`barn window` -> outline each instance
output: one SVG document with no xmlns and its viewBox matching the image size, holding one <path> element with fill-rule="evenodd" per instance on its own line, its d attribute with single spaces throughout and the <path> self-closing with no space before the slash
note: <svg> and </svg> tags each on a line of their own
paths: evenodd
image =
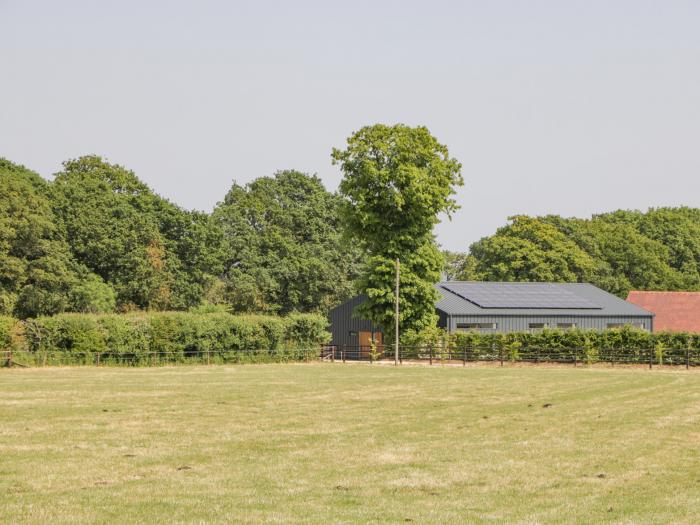
<svg viewBox="0 0 700 525">
<path fill-rule="evenodd" d="M 348 337 L 355 337 L 357 336 L 357 332 L 355 331 L 349 331 L 348 335 L 350 336 Z"/>
<path fill-rule="evenodd" d="M 497 327 L 497 323 L 457 323 L 457 330 L 495 330 Z"/>
<path fill-rule="evenodd" d="M 621 328 L 627 326 L 637 329 L 646 330 L 644 323 L 608 323 L 606 328 Z"/>
<path fill-rule="evenodd" d="M 548 328 L 548 324 L 546 323 L 529 323 L 529 328 L 535 330 Z"/>
<path fill-rule="evenodd" d="M 570 329 L 574 329 L 577 327 L 577 323 L 568 322 L 564 322 L 566 323 L 557 323 L 557 328 L 566 330 Z"/>
</svg>

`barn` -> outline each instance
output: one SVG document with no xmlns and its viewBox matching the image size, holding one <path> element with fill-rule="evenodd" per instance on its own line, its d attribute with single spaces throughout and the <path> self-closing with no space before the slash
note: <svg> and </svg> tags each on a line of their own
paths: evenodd
<svg viewBox="0 0 700 525">
<path fill-rule="evenodd" d="M 561 329 L 579 328 L 600 330 L 628 325 L 653 332 L 654 324 L 654 314 L 638 306 L 623 300 L 588 283 L 473 282 L 447 281 L 435 285 L 440 297 L 435 305 L 439 318 L 439 325 L 451 332 L 472 330 L 486 333 L 497 332 L 535 331 L 546 328 Z M 332 346 L 362 347 L 369 346 L 373 338 L 380 345 L 383 339 L 382 328 L 367 320 L 357 318 L 352 312 L 364 300 L 365 296 L 357 296 L 333 309 L 329 314 L 332 336 Z"/>
</svg>

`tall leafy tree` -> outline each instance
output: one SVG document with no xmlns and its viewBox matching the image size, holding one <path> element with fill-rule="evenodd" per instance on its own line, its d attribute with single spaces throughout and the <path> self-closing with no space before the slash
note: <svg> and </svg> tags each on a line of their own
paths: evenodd
<svg viewBox="0 0 700 525">
<path fill-rule="evenodd" d="M 50 197 L 50 184 L 35 173 L 4 159 L 0 159 L 0 313 L 16 315 L 23 318 L 57 313 L 63 311 L 112 311 L 115 303 L 114 291 L 101 279 L 75 260 L 52 211 Z"/>
<path fill-rule="evenodd" d="M 344 176 L 339 191 L 344 198 L 343 214 L 348 233 L 370 257 L 358 283 L 358 290 L 367 294 L 368 300 L 360 306 L 360 313 L 387 328 L 394 323 L 394 259 L 400 259 L 402 263 L 401 309 L 400 320 L 403 330 L 417 332 L 433 326 L 436 320 L 434 306 L 437 296 L 434 286 L 444 266 L 444 259 L 436 245 L 433 232 L 440 213 L 450 214 L 458 208 L 454 200 L 455 187 L 463 184 L 460 162 L 450 157 L 447 148 L 436 140 L 425 127 L 391 126 L 379 124 L 362 128 L 348 139 L 346 149 L 333 149 L 332 158 L 342 169 Z"/>
<path fill-rule="evenodd" d="M 53 186 L 53 207 L 76 259 L 115 288 L 121 308 L 181 309 L 200 304 L 221 269 L 221 233 L 205 214 L 185 211 L 155 194 L 130 171 L 118 165 L 111 164 L 96 156 L 87 156 L 65 162 L 63 171 L 57 174 Z"/>
<path fill-rule="evenodd" d="M 554 226 L 538 219 L 525 216 L 510 217 L 511 223 L 499 229 L 494 236 L 482 239 L 471 246 L 470 252 L 477 262 L 475 271 L 483 280 L 510 281 L 548 281 L 571 282 L 589 280 L 595 265 L 593 259 L 582 249 Z"/>
<path fill-rule="evenodd" d="M 359 252 L 354 246 L 342 240 L 339 214 L 340 198 L 326 190 L 318 177 L 291 170 L 277 172 L 273 177 L 262 177 L 244 186 L 234 184 L 223 201 L 215 210 L 212 216 L 224 231 L 228 254 L 224 280 L 219 299 L 230 304 L 235 311 L 256 312 L 326 311 L 350 295 L 352 282 L 359 259 Z"/>
<path fill-rule="evenodd" d="M 697 223 L 698 211 L 686 208 L 671 209 L 665 208 L 646 212 L 620 210 L 594 216 L 590 219 L 564 218 L 552 215 L 543 217 L 518 216 L 513 218 L 511 223 L 501 228 L 492 236 L 482 239 L 471 246 L 469 258 L 475 262 L 472 269 L 467 268 L 463 274 L 470 273 L 472 278 L 491 280 L 590 282 L 624 298 L 630 289 L 665 290 L 690 290 L 700 288 L 698 273 L 700 262 L 700 228 Z"/>
<path fill-rule="evenodd" d="M 650 209 L 646 214 L 641 214 L 635 228 L 644 236 L 666 246 L 668 250 L 668 264 L 682 275 L 683 287 L 691 289 L 700 287 L 700 209 L 684 207 L 678 208 L 664 208 Z"/>
<path fill-rule="evenodd" d="M 473 264 L 473 258 L 470 258 L 467 253 L 455 252 L 447 250 L 443 250 L 443 256 L 445 263 L 442 272 L 442 276 L 446 280 L 455 280 L 469 273 Z"/>
</svg>

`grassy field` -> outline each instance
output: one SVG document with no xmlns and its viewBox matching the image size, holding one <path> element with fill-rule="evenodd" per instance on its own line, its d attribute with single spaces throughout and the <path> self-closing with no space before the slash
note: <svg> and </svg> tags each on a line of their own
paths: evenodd
<svg viewBox="0 0 700 525">
<path fill-rule="evenodd" d="M 84 368 L 0 370 L 0 523 L 356 523 L 700 523 L 700 372 L 550 368 L 391 367 L 387 366 L 312 364 L 156 368 L 152 369 Z"/>
</svg>

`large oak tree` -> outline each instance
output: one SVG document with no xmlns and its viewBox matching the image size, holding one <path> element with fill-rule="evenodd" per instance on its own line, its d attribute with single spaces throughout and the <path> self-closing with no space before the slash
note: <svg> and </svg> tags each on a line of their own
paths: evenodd
<svg viewBox="0 0 700 525">
<path fill-rule="evenodd" d="M 351 283 L 357 268 L 359 253 L 355 246 L 342 240 L 339 211 L 341 202 L 338 196 L 327 191 L 318 177 L 292 170 L 278 172 L 273 176 L 259 178 L 244 186 L 234 184 L 223 201 L 214 211 L 213 217 L 225 234 L 227 258 L 222 290 L 219 291 L 218 301 L 230 304 L 235 312 L 325 312 L 351 295 Z"/>
</svg>

